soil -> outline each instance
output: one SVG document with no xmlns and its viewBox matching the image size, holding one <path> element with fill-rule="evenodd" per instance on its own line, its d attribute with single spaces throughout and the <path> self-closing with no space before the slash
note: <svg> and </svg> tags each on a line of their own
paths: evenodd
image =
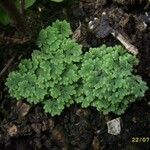
<svg viewBox="0 0 150 150">
<path fill-rule="evenodd" d="M 78 105 L 74 104 L 70 108 L 66 108 L 60 116 L 52 117 L 44 112 L 40 105 L 30 106 L 24 101 L 18 102 L 11 98 L 5 85 L 5 81 L 8 73 L 16 68 L 21 58 L 29 57 L 36 45 L 33 41 L 21 43 L 17 43 L 7 38 L 6 42 L 0 40 L 0 69 L 5 71 L 1 74 L 0 72 L 0 149 L 3 150 L 33 150 L 37 149 L 48 150 L 115 150 L 150 150 L 150 142 L 137 141 L 133 138 L 150 138 L 150 104 L 149 100 L 150 96 L 150 90 L 147 90 L 143 99 L 132 104 L 129 107 L 121 116 L 121 133 L 118 135 L 108 135 L 106 122 L 117 117 L 115 114 L 103 115 L 94 108 L 83 109 Z M 88 22 L 95 17 L 100 18 L 103 11 L 107 13 L 109 19 L 109 23 L 112 28 L 120 32 L 130 39 L 130 42 L 138 48 L 139 52 L 138 57 L 140 61 L 139 65 L 135 68 L 136 74 L 140 75 L 150 88 L 150 14 L 150 9 L 148 1 L 143 0 L 136 3 L 132 1 L 127 1 L 127 3 L 119 2 L 116 0 L 112 1 L 102 0 L 101 2 L 94 0 L 66 1 L 60 4 L 53 3 L 46 0 L 41 1 L 39 0 L 30 10 L 27 14 L 29 21 L 34 28 L 36 36 L 40 29 L 50 24 L 57 19 L 65 19 L 70 22 L 74 33 L 74 37 L 78 43 L 83 44 L 83 51 L 87 51 L 89 47 L 96 47 L 105 44 L 112 46 L 116 44 L 120 44 L 120 42 L 109 33 L 105 34 L 102 38 L 98 37 L 88 29 Z M 8 27 L 0 26 L 1 35 L 15 39 L 18 35 L 16 29 L 13 27 Z M 14 55 L 14 57 L 9 65 L 10 60 Z"/>
</svg>

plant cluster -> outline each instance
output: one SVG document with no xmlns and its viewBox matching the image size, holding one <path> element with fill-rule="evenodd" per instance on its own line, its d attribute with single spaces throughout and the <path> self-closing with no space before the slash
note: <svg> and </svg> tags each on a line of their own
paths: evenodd
<svg viewBox="0 0 150 150">
<path fill-rule="evenodd" d="M 22 60 L 19 66 L 19 71 L 15 71 L 9 74 L 6 85 L 9 87 L 9 91 L 11 95 L 17 99 L 25 98 L 28 102 L 36 104 L 42 102 L 44 106 L 45 111 L 50 113 L 53 115 L 60 114 L 64 107 L 69 105 L 73 103 L 73 97 L 76 93 L 76 83 L 79 78 L 78 72 L 79 68 L 78 67 L 78 63 L 81 58 L 81 46 L 79 45 L 69 38 L 71 31 L 69 24 L 65 21 L 61 22 L 57 21 L 50 27 L 50 26 L 40 32 L 38 41 L 38 45 L 41 50 L 34 50 L 32 54 L 32 58 L 27 60 L 27 59 Z"/>
<path fill-rule="evenodd" d="M 82 79 L 83 85 L 83 95 L 78 101 L 82 104 L 82 108 L 83 107 L 93 106 L 97 108 L 97 110 L 101 111 L 105 114 L 110 113 L 108 112 L 113 112 L 117 114 L 121 114 L 125 111 L 129 104 L 129 103 L 134 102 L 138 98 L 143 97 L 145 92 L 147 89 L 146 83 L 142 81 L 141 77 L 140 76 L 136 76 L 132 73 L 133 71 L 133 66 L 138 64 L 138 61 L 136 57 L 126 52 L 121 46 L 107 47 L 104 44 L 102 47 L 98 48 L 91 48 L 90 51 L 85 54 L 83 59 L 82 66 L 80 71 L 80 75 Z"/>
<path fill-rule="evenodd" d="M 49 112 L 52 116 L 60 114 L 64 108 L 75 102 L 81 103 L 82 107 L 94 106 L 100 111 L 106 113 L 113 112 L 120 115 L 127 108 L 128 104 L 143 96 L 145 91 L 147 88 L 146 83 L 142 81 L 140 77 L 133 74 L 133 66 L 138 63 L 136 57 L 129 54 L 120 46 L 110 47 L 103 46 L 99 48 L 91 48 L 84 56 L 81 51 L 82 47 L 70 38 L 72 32 L 69 24 L 65 21 L 56 21 L 55 23 L 40 32 L 37 43 L 40 50 L 34 50 L 31 59 L 23 59 L 19 65 L 19 70 L 10 73 L 7 79 L 6 86 L 9 87 L 9 91 L 10 95 L 18 100 L 25 98 L 28 102 L 36 104 L 41 102 L 44 106 L 45 112 Z"/>
</svg>

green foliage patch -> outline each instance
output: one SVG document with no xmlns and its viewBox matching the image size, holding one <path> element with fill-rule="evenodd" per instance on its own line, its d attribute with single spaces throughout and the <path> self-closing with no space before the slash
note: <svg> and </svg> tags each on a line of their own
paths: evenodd
<svg viewBox="0 0 150 150">
<path fill-rule="evenodd" d="M 40 50 L 34 50 L 32 54 L 32 59 L 23 59 L 19 65 L 19 70 L 14 72 L 10 73 L 6 84 L 9 88 L 10 94 L 18 100 L 25 98 L 29 103 L 33 103 L 35 104 L 39 103 L 43 103 L 45 111 L 50 113 L 53 115 L 60 114 L 64 107 L 69 105 L 73 103 L 73 97 L 76 93 L 76 82 L 79 78 L 78 71 L 78 67 L 77 63 L 81 60 L 81 46 L 79 45 L 69 38 L 70 34 L 72 33 L 69 24 L 65 21 L 62 22 L 56 21 L 53 25 L 48 27 L 40 32 L 38 42 L 37 41 Z"/>
<path fill-rule="evenodd" d="M 82 107 L 94 106 L 100 111 L 106 113 L 113 112 L 117 114 L 123 113 L 129 104 L 142 97 L 147 89 L 146 83 L 142 81 L 141 77 L 137 76 L 133 74 L 133 66 L 138 64 L 138 61 L 136 57 L 126 52 L 121 46 L 109 47 L 104 46 L 97 48 L 91 48 L 84 56 L 81 52 L 82 46 L 76 43 L 69 37 L 72 33 L 70 26 L 66 21 L 57 21 L 45 29 L 41 30 L 37 43 L 40 50 L 34 50 L 31 59 L 23 59 L 19 65 L 19 69 L 10 73 L 7 79 L 6 85 L 9 89 L 10 95 L 18 100 L 25 99 L 30 103 L 42 103 L 45 111 L 49 113 L 53 116 L 58 115 L 62 112 L 64 108 L 69 106 L 75 102 L 81 103 Z"/>
<path fill-rule="evenodd" d="M 110 112 L 113 112 L 119 115 L 123 113 L 131 102 L 133 102 L 139 98 L 144 96 L 144 94 L 147 89 L 146 83 L 142 81 L 141 77 L 139 76 L 135 76 L 133 73 L 133 66 L 138 64 L 138 61 L 136 57 L 126 52 L 121 46 L 107 47 L 104 45 L 99 48 L 94 48 L 90 49 L 90 52 L 87 52 L 84 56 L 81 69 L 80 72 L 80 76 L 82 77 L 83 85 L 83 96 L 78 100 L 82 105 L 82 107 L 95 106 L 99 111 L 103 111 L 104 115 Z"/>
</svg>

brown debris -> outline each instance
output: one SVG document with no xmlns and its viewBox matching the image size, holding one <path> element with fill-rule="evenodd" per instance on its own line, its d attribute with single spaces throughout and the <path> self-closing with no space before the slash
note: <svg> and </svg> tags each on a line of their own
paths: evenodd
<svg viewBox="0 0 150 150">
<path fill-rule="evenodd" d="M 13 62 L 16 56 L 17 55 L 13 55 L 8 61 L 7 63 L 0 73 L 0 78 L 2 78 L 2 77 L 10 66 Z"/>
<path fill-rule="evenodd" d="M 20 117 L 25 117 L 28 113 L 31 107 L 31 106 L 27 104 L 22 102 L 23 101 L 19 101 L 18 103 L 17 101 L 18 112 Z"/>
<path fill-rule="evenodd" d="M 41 133 L 42 125 L 39 123 L 35 123 L 31 124 L 32 129 L 37 133 L 40 134 Z"/>
<path fill-rule="evenodd" d="M 138 54 L 138 49 L 133 45 L 129 42 L 129 40 L 120 33 L 117 33 L 117 34 L 114 32 L 111 33 L 111 34 L 118 39 L 127 50 L 133 54 L 136 55 Z"/>
<path fill-rule="evenodd" d="M 119 31 L 113 28 L 109 25 L 109 19 L 106 13 L 107 12 L 103 12 L 101 17 L 100 19 L 96 18 L 94 18 L 94 20 L 89 22 L 89 29 L 95 34 L 97 38 L 104 38 L 110 34 L 111 34 L 122 43 L 123 46 L 131 53 L 135 55 L 139 54 L 138 53 L 138 49 L 135 46 L 130 43 L 130 40 Z"/>
<path fill-rule="evenodd" d="M 12 125 L 9 127 L 8 127 L 7 131 L 10 136 L 12 136 L 16 135 L 18 131 L 17 126 L 13 124 L 14 125 Z"/>
<path fill-rule="evenodd" d="M 137 3 L 140 4 L 146 0 L 114 0 L 112 1 L 119 3 L 117 4 L 128 5 L 132 5 Z"/>
<path fill-rule="evenodd" d="M 30 41 L 31 39 L 31 37 L 25 37 L 27 36 L 23 37 L 18 37 L 20 38 L 16 37 L 12 37 L 4 36 L 2 33 L 0 36 L 0 44 L 5 44 L 3 45 L 12 44 L 24 44 Z"/>
<path fill-rule="evenodd" d="M 92 146 L 93 150 L 101 150 L 102 149 L 100 143 L 100 142 L 96 136 L 94 136 L 94 138 L 92 142 Z"/>
<path fill-rule="evenodd" d="M 64 132 L 60 129 L 56 127 L 56 129 L 55 127 L 52 131 L 52 138 L 59 146 L 63 147 L 67 147 L 66 139 L 65 136 Z"/>
<path fill-rule="evenodd" d="M 52 130 L 53 133 L 54 123 L 55 122 L 51 119 L 48 119 L 46 120 L 41 121 L 43 122 L 36 123 L 32 123 L 31 126 L 34 131 L 39 134 L 43 131 L 50 130 Z M 55 131 L 57 130 L 55 129 L 54 128 L 54 133 L 56 133 Z M 55 134 L 54 135 L 55 138 Z"/>
<path fill-rule="evenodd" d="M 81 25 L 82 27 L 81 22 L 79 22 L 79 26 L 78 27 L 74 32 L 72 36 L 72 39 L 76 41 L 78 41 L 80 39 L 81 35 Z"/>
<path fill-rule="evenodd" d="M 49 119 L 45 121 L 42 121 L 42 131 L 45 131 L 49 129 L 52 130 L 54 127 L 54 121 L 51 119 Z"/>
<path fill-rule="evenodd" d="M 79 109 L 76 111 L 76 115 L 80 117 L 88 117 L 90 115 L 90 111 L 89 110 L 80 108 L 81 109 Z"/>
</svg>

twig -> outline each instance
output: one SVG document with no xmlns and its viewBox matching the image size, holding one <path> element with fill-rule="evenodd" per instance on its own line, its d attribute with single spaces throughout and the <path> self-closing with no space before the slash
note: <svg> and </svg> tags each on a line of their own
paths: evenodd
<svg viewBox="0 0 150 150">
<path fill-rule="evenodd" d="M 2 34 L 1 36 L 0 34 L 0 43 L 5 43 L 6 44 L 10 43 L 17 44 L 23 44 L 27 42 L 31 39 L 30 37 L 16 38 L 7 37 Z"/>
<path fill-rule="evenodd" d="M 79 20 L 79 25 L 75 31 L 74 32 L 72 36 L 72 40 L 73 38 L 75 41 L 79 41 L 78 40 L 81 36 L 81 29 L 82 25 L 80 21 Z"/>
<path fill-rule="evenodd" d="M 128 51 L 135 55 L 139 54 L 138 53 L 138 50 L 135 46 L 130 43 L 128 39 L 124 37 L 121 33 L 117 33 L 117 35 L 115 29 L 113 33 L 112 31 L 111 34 L 121 42 Z"/>
<path fill-rule="evenodd" d="M 109 35 L 110 34 L 111 34 L 121 42 L 128 51 L 135 55 L 139 54 L 138 53 L 138 49 L 135 46 L 130 43 L 129 39 L 128 39 L 125 37 L 118 31 L 114 29 L 109 25 L 108 18 L 106 15 L 106 12 L 103 12 L 101 17 L 100 19 L 96 18 L 94 18 L 94 20 L 89 22 L 89 29 L 93 31 L 98 38 L 103 38 Z"/>
<path fill-rule="evenodd" d="M 7 62 L 6 66 L 4 67 L 0 73 L 0 78 L 2 78 L 2 77 L 7 70 L 14 60 L 16 56 L 17 55 L 13 55 L 11 59 Z"/>
<path fill-rule="evenodd" d="M 20 13 L 23 17 L 24 16 L 24 12 L 25 2 L 24 0 L 20 0 Z"/>
</svg>

